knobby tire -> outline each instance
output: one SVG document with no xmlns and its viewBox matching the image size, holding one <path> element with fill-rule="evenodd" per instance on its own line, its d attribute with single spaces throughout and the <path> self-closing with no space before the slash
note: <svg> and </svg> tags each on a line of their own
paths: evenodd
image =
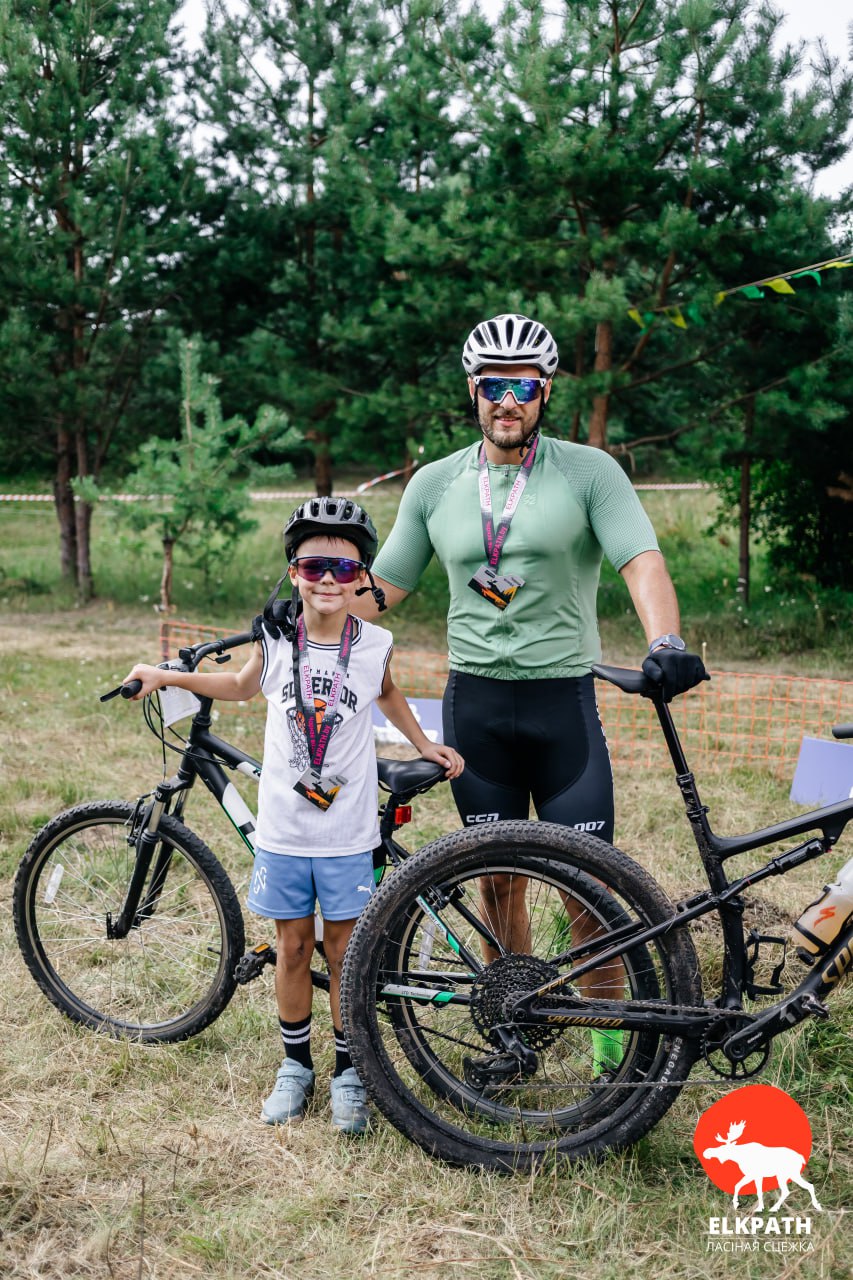
<svg viewBox="0 0 853 1280">
<path fill-rule="evenodd" d="M 586 946 L 631 921 L 650 926 L 672 917 L 675 908 L 651 876 L 624 854 L 591 835 L 548 823 L 508 822 L 465 829 L 427 845 L 388 876 L 361 915 L 347 950 L 342 981 L 343 1026 L 355 1067 L 378 1110 L 408 1138 L 447 1163 L 505 1172 L 523 1171 L 551 1162 L 598 1156 L 629 1146 L 654 1126 L 674 1102 L 695 1060 L 695 1044 L 656 1027 L 621 1032 L 604 1071 L 596 1064 L 592 1031 L 578 1023 L 517 1025 L 523 1039 L 537 1044 L 538 1067 L 532 1077 L 484 1084 L 471 1070 L 500 1056 L 501 1042 L 490 1026 L 505 1020 L 514 1000 L 547 980 L 521 981 L 568 952 L 568 958 L 555 967 L 561 976 L 572 967 L 573 946 L 583 924 Z M 678 927 L 647 944 L 627 945 L 618 970 L 595 969 L 577 984 L 581 994 L 630 1002 L 650 1000 L 694 1007 L 702 1003 L 698 961 L 687 929 Z M 435 885 L 444 899 L 458 895 L 461 911 L 451 903 L 438 909 L 439 918 L 472 953 L 483 955 L 480 937 L 469 917 L 484 919 L 481 886 L 520 885 L 529 921 L 525 947 L 477 979 L 429 914 Z M 377 996 L 391 983 L 416 994 L 393 999 Z M 502 926 L 493 892 L 488 924 L 500 935 Z M 438 999 L 418 999 L 417 989 L 442 993 Z"/>
</svg>

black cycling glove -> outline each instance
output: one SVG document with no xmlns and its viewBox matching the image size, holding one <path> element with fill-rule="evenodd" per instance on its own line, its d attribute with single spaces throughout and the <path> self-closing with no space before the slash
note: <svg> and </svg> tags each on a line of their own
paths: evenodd
<svg viewBox="0 0 853 1280">
<path fill-rule="evenodd" d="M 264 630 L 272 640 L 282 638 L 292 643 L 295 638 L 296 630 L 294 618 L 295 612 L 292 599 L 281 599 L 272 597 L 267 602 L 262 613 L 255 616 L 252 622 L 251 631 L 253 640 L 261 640 Z"/>
<path fill-rule="evenodd" d="M 649 654 L 642 663 L 642 669 L 647 678 L 662 689 L 665 702 L 669 702 L 676 696 L 683 693 L 710 678 L 700 657 L 687 651 L 662 647 Z"/>
</svg>

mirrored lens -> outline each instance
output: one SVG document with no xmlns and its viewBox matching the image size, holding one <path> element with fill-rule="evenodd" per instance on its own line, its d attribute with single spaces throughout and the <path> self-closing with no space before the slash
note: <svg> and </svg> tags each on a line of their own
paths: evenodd
<svg viewBox="0 0 853 1280">
<path fill-rule="evenodd" d="M 321 580 L 327 571 L 331 572 L 336 581 L 343 584 L 348 584 L 354 582 L 364 567 L 361 562 L 345 558 L 331 557 L 305 557 L 294 560 L 298 575 L 308 581 L 317 582 Z"/>
<path fill-rule="evenodd" d="M 500 403 L 509 391 L 519 404 L 529 403 L 536 398 L 540 389 L 540 380 L 535 378 L 506 378 L 482 376 L 478 382 L 478 387 L 486 399 L 494 403 Z"/>
</svg>

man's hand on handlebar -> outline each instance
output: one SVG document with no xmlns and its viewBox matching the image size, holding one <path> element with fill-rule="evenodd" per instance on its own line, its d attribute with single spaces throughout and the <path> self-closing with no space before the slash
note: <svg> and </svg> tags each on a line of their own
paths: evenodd
<svg viewBox="0 0 853 1280">
<path fill-rule="evenodd" d="M 710 678 L 700 657 L 687 651 L 673 648 L 659 648 L 647 655 L 642 664 L 642 670 L 650 681 L 661 688 L 665 702 L 669 702 L 675 697 L 685 692 Z"/>
</svg>

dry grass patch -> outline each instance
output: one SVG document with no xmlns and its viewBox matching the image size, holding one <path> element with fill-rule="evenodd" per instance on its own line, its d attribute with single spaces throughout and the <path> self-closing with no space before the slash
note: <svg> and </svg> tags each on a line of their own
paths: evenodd
<svg viewBox="0 0 853 1280">
<path fill-rule="evenodd" d="M 11 877 L 35 826 L 68 803 L 105 796 L 132 798 L 158 779 L 162 763 L 134 705 L 97 703 L 97 695 L 117 681 L 139 654 L 156 652 L 156 623 L 92 612 L 29 631 L 8 620 L 0 625 L 6 689 L 0 730 L 0 1075 L 0 1274 L 13 1280 L 263 1279 L 334 1280 L 358 1276 L 504 1280 L 718 1279 L 721 1257 L 704 1252 L 708 1217 L 731 1207 L 701 1174 L 691 1148 L 696 1119 L 720 1089 L 698 1083 L 690 1087 L 656 1130 L 628 1154 L 518 1179 L 440 1167 L 381 1122 L 364 1141 L 343 1142 L 329 1125 L 327 1086 L 333 1054 L 328 1013 L 318 1004 L 316 1035 L 318 1082 L 316 1100 L 301 1127 L 271 1130 L 257 1118 L 280 1058 L 270 975 L 239 991 L 221 1018 L 202 1035 L 182 1045 L 154 1048 L 114 1042 L 72 1026 L 36 990 L 16 949 L 10 914 Z M 771 1254 L 736 1258 L 738 1280 L 777 1276 L 833 1277 L 847 1273 L 849 1254 L 842 1213 L 853 1201 L 850 1141 L 850 991 L 838 995 L 833 1022 L 807 1024 L 779 1043 L 766 1079 L 790 1090 L 811 1117 L 815 1147 L 809 1169 L 827 1211 L 813 1220 L 818 1250 L 800 1261 Z M 701 883 L 695 854 L 670 774 L 624 772 L 618 779 L 617 841 L 675 892 Z M 786 786 L 737 771 L 710 775 L 703 789 L 717 827 L 729 832 L 768 822 L 787 811 Z M 760 886 L 754 919 L 767 929 L 807 900 L 829 869 L 816 864 Z M 197 795 L 188 815 L 240 884 L 248 862 L 228 824 L 205 795 Z M 418 803 L 412 845 L 457 825 L 445 788 Z M 714 971 L 716 933 L 711 926 L 697 930 L 697 943 Z M 249 938 L 259 942 L 263 926 L 247 915 Z"/>
</svg>

